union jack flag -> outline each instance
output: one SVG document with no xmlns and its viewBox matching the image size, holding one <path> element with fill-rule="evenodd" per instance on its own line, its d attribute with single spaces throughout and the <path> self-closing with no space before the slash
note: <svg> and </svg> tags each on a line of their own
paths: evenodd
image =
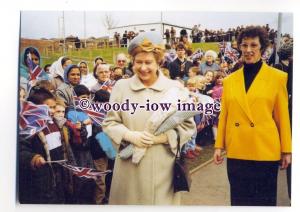
<svg viewBox="0 0 300 212">
<path fill-rule="evenodd" d="M 105 119 L 106 115 L 106 111 L 103 110 L 103 109 L 99 111 L 96 111 L 91 108 L 92 109 L 88 109 L 84 110 L 92 120 L 94 124 L 98 125 L 96 126 L 101 126 L 104 119 Z"/>
<path fill-rule="evenodd" d="M 69 165 L 64 162 L 62 163 L 58 163 L 69 170 L 76 176 L 82 178 L 87 178 L 96 180 L 97 179 L 100 177 L 104 176 L 112 172 L 111 170 L 107 170 L 102 172 L 91 168 L 80 167 Z"/>
<path fill-rule="evenodd" d="M 78 96 L 77 97 L 74 91 L 73 98 L 75 109 L 79 109 L 86 113 L 91 119 L 95 125 L 100 126 L 102 125 L 102 123 L 106 116 L 107 112 L 102 108 L 101 108 L 96 104 L 94 104 L 90 102 L 87 108 L 82 108 L 81 104 L 80 99 Z M 86 101 L 90 101 L 88 100 L 86 99 Z"/>
<path fill-rule="evenodd" d="M 53 121 L 49 115 L 49 109 L 47 105 L 37 105 L 33 103 L 28 101 L 21 102 L 21 106 L 19 116 L 19 123 L 20 135 L 24 135 L 27 139 L 28 138 L 39 132 L 44 129 L 47 125 L 48 120 L 49 121 Z"/>
<path fill-rule="evenodd" d="M 238 60 L 239 56 L 239 52 L 231 47 L 232 46 L 228 46 L 225 50 L 224 55 L 224 57 L 226 57 L 232 61 L 232 63 L 236 63 Z"/>
<path fill-rule="evenodd" d="M 30 78 L 29 81 L 34 80 L 42 73 L 42 68 L 38 65 L 37 65 L 33 62 L 31 58 L 31 54 L 29 53 L 27 56 L 27 57 L 26 61 L 29 69 L 29 74 Z"/>
<path fill-rule="evenodd" d="M 105 90 L 111 93 L 112 89 L 116 82 L 117 81 L 112 80 L 108 80 L 104 82 L 101 87 L 99 90 L 100 90 L 100 89 Z"/>
</svg>

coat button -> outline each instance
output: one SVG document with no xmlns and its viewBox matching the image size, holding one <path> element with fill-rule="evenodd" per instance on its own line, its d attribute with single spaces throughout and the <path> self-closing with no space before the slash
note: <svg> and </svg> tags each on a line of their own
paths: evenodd
<svg viewBox="0 0 300 212">
<path fill-rule="evenodd" d="M 254 127 L 254 123 L 251 123 L 250 126 L 253 127 Z"/>
<path fill-rule="evenodd" d="M 240 124 L 239 123 L 235 123 L 235 125 L 237 128 Z"/>
</svg>

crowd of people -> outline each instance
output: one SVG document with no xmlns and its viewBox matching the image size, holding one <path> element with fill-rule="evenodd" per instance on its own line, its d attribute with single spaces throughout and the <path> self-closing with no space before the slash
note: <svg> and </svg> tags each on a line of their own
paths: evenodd
<svg viewBox="0 0 300 212">
<path fill-rule="evenodd" d="M 125 31 L 122 38 L 116 33 L 121 46 L 127 47 L 132 60 L 126 55 L 120 52 L 116 57 L 115 64 L 107 64 L 101 55 L 93 61 L 93 70 L 89 70 L 88 61 L 81 61 L 77 64 L 73 63 L 72 58 L 63 55 L 51 64 L 47 64 L 37 75 L 32 69 L 42 65 L 41 54 L 33 47 L 26 47 L 20 58 L 20 106 L 29 102 L 35 105 L 48 105 L 50 116 L 45 128 L 38 132 L 31 132 L 29 136 L 19 135 L 19 199 L 21 203 L 105 204 L 174 204 L 179 204 L 179 196 L 174 194 L 171 188 L 173 155 L 169 153 L 176 152 L 177 135 L 181 138 L 182 151 L 185 158 L 192 160 L 200 156 L 204 146 L 214 144 L 218 135 L 219 111 L 209 115 L 201 113 L 197 114 L 158 136 L 151 130 L 145 130 L 145 126 L 152 117 L 150 113 L 139 112 L 133 115 L 120 111 L 108 111 L 98 123 L 85 111 L 77 108 L 76 99 L 86 98 L 96 103 L 121 102 L 127 98 L 140 103 L 146 97 L 158 102 L 165 98 L 165 91 L 173 87 L 177 89 L 175 97 L 185 98 L 194 103 L 220 103 L 223 90 L 223 80 L 243 67 L 246 59 L 240 45 L 245 44 L 235 40 L 245 28 L 241 26 L 226 32 L 220 31 L 214 32 L 197 30 L 195 25 L 192 31 L 193 42 L 206 41 L 218 41 L 227 46 L 220 46 L 220 54 L 212 50 L 205 51 L 192 49 L 186 30 L 181 30 L 179 41 L 176 42 L 174 28 L 165 32 L 167 44 L 162 46 L 162 38 L 158 39 L 150 33 L 137 34 Z M 268 63 L 283 71 L 288 73 L 288 93 L 292 97 L 292 61 L 293 39 L 285 35 L 277 52 L 280 61 L 278 64 L 270 63 L 269 57 L 262 57 L 261 63 Z M 96 179 L 80 178 L 57 163 L 49 162 L 64 160 L 73 166 L 90 168 L 101 172 L 112 170 L 109 174 Z M 128 148 L 128 144 L 134 145 L 132 158 L 138 165 L 127 159 L 123 159 L 118 156 L 121 150 Z M 270 37 L 277 33 L 265 26 L 261 28 L 269 32 L 269 41 L 275 43 Z M 223 148 L 219 140 L 216 147 Z M 289 104 L 291 112 L 291 98 L 289 98 Z M 189 92 L 186 97 L 184 91 Z M 264 50 L 268 48 L 267 42 Z"/>
<path fill-rule="evenodd" d="M 220 29 L 218 30 L 212 30 L 206 29 L 202 30 L 200 29 L 200 25 L 194 25 L 191 32 L 190 38 L 191 38 L 193 43 L 206 42 L 221 42 L 223 41 L 228 42 L 232 42 L 232 41 L 237 39 L 241 31 L 245 30 L 245 26 L 242 25 L 235 28 L 230 28 L 227 30 Z M 262 27 L 268 32 L 270 42 L 271 40 L 273 43 L 277 36 L 277 31 L 269 27 L 269 23 Z"/>
</svg>

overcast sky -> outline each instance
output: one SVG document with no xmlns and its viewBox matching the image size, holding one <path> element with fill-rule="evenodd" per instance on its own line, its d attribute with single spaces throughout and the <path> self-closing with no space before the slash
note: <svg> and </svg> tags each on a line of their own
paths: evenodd
<svg viewBox="0 0 300 212">
<path fill-rule="evenodd" d="M 201 24 L 201 28 L 216 29 L 222 29 L 227 30 L 228 28 L 235 27 L 239 25 L 264 25 L 268 23 L 271 28 L 277 29 L 277 25 L 278 13 L 271 12 L 263 13 L 220 12 L 171 12 L 162 12 L 162 17 L 163 21 L 168 23 L 187 27 L 191 27 L 195 24 Z M 63 15 L 63 11 L 23 11 L 21 14 L 21 37 L 30 38 L 56 38 L 62 36 L 62 31 L 59 25 Z M 116 23 L 117 26 L 146 23 L 160 22 L 161 16 L 161 12 L 129 12 L 120 11 L 106 12 L 86 11 L 86 31 L 87 37 L 93 36 L 98 37 L 108 35 L 103 23 L 105 14 L 109 14 Z M 84 11 L 64 11 L 65 23 L 65 36 L 74 35 L 79 36 L 79 38 L 84 38 Z M 292 34 L 293 32 L 292 25 L 293 17 L 291 13 L 284 13 L 283 15 L 282 32 Z"/>
</svg>

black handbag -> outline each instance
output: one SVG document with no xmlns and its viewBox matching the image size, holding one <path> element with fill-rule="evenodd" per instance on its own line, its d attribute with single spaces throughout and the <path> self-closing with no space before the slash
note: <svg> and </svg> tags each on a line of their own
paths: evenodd
<svg viewBox="0 0 300 212">
<path fill-rule="evenodd" d="M 177 142 L 177 152 L 176 152 L 174 168 L 173 173 L 173 181 L 174 193 L 181 191 L 190 191 L 191 181 L 192 181 L 191 178 L 189 171 L 184 160 L 184 158 L 180 150 L 180 138 L 178 135 Z"/>
</svg>

